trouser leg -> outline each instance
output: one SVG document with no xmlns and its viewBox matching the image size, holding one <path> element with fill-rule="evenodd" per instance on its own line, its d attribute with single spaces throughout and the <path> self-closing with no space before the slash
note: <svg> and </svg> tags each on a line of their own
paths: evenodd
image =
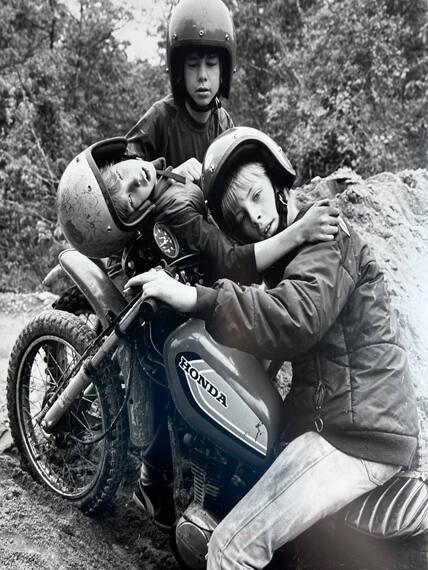
<svg viewBox="0 0 428 570">
<path fill-rule="evenodd" d="M 165 530 L 170 530 L 175 520 L 175 513 L 173 496 L 170 484 L 172 480 L 172 465 L 171 450 L 168 426 L 167 401 L 168 394 L 165 388 L 147 379 L 145 383 L 140 386 L 142 392 L 138 411 L 142 425 L 139 442 L 142 456 L 142 463 L 139 480 L 134 493 L 133 498 L 137 506 L 151 515 L 157 525 Z"/>
<path fill-rule="evenodd" d="M 141 447 L 141 454 L 143 461 L 141 473 L 142 485 L 150 484 L 155 481 L 167 480 L 171 478 L 172 468 L 170 442 L 167 417 L 167 413 L 166 390 L 162 387 L 157 385 L 152 382 L 147 382 L 144 397 L 144 408 L 142 412 L 144 415 L 144 440 Z"/>
<path fill-rule="evenodd" d="M 317 433 L 307 432 L 289 444 L 259 481 L 225 518 L 214 532 L 209 545 L 207 570 L 239 570 L 264 568 L 272 558 L 274 551 L 299 535 L 319 520 L 335 512 L 360 495 L 387 481 L 398 471 L 400 467 L 365 461 L 347 455 L 335 448 Z"/>
</svg>

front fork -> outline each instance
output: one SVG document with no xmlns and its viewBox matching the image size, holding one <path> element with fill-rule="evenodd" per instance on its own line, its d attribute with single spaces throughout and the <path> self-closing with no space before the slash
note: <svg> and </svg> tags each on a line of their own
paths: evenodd
<svg viewBox="0 0 428 570">
<path fill-rule="evenodd" d="M 83 361 L 83 362 L 76 374 L 71 378 L 68 385 L 48 410 L 41 422 L 41 426 L 47 433 L 51 433 L 56 425 L 79 396 L 82 393 L 88 388 L 92 381 L 92 377 L 102 362 L 117 346 L 121 338 L 126 335 L 127 331 L 138 315 L 142 312 L 147 321 L 152 316 L 154 311 L 153 305 L 149 304 L 140 297 L 116 324 L 113 330 L 105 339 L 100 347 L 93 356 Z"/>
</svg>

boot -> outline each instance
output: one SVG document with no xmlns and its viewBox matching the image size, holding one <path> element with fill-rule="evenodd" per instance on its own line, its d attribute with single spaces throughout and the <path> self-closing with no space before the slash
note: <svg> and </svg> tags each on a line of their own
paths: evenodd
<svg viewBox="0 0 428 570">
<path fill-rule="evenodd" d="M 141 509 L 145 511 L 152 517 L 155 524 L 163 530 L 170 531 L 174 525 L 175 519 L 174 503 L 172 491 L 170 486 L 166 481 L 163 473 L 144 463 L 141 468 L 140 477 L 135 491 L 133 495 L 133 499 L 136 505 Z"/>
</svg>

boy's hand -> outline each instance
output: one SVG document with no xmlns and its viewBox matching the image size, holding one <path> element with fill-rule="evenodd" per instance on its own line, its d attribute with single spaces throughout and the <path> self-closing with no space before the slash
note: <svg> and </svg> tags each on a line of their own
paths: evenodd
<svg viewBox="0 0 428 570">
<path fill-rule="evenodd" d="M 149 271 L 138 275 L 132 278 L 126 283 L 124 291 L 125 293 L 132 287 L 142 287 L 142 299 L 153 298 L 169 305 L 176 310 L 180 312 L 187 313 L 191 312 L 196 308 L 197 294 L 196 288 L 185 285 L 179 282 L 160 269 L 152 269 Z"/>
<path fill-rule="evenodd" d="M 192 157 L 177 167 L 172 170 L 173 173 L 178 174 L 185 177 L 192 182 L 197 181 L 201 178 L 202 169 L 202 165 L 196 158 Z"/>
<path fill-rule="evenodd" d="M 333 240 L 338 231 L 339 219 L 340 212 L 338 208 L 330 205 L 330 202 L 327 198 L 316 202 L 310 207 L 298 223 L 301 225 L 302 237 L 303 241 L 312 242 Z"/>
</svg>

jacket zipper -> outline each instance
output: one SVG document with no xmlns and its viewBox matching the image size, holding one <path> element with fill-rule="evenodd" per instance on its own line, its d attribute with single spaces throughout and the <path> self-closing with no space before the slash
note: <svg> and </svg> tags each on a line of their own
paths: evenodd
<svg viewBox="0 0 428 570">
<path fill-rule="evenodd" d="M 322 433 L 324 427 L 324 423 L 321 415 L 321 411 L 325 397 L 326 389 L 324 384 L 321 379 L 321 369 L 319 361 L 319 356 L 320 355 L 316 354 L 316 365 L 318 381 L 315 391 L 313 400 L 314 404 L 315 414 L 314 422 L 317 433 Z"/>
</svg>

